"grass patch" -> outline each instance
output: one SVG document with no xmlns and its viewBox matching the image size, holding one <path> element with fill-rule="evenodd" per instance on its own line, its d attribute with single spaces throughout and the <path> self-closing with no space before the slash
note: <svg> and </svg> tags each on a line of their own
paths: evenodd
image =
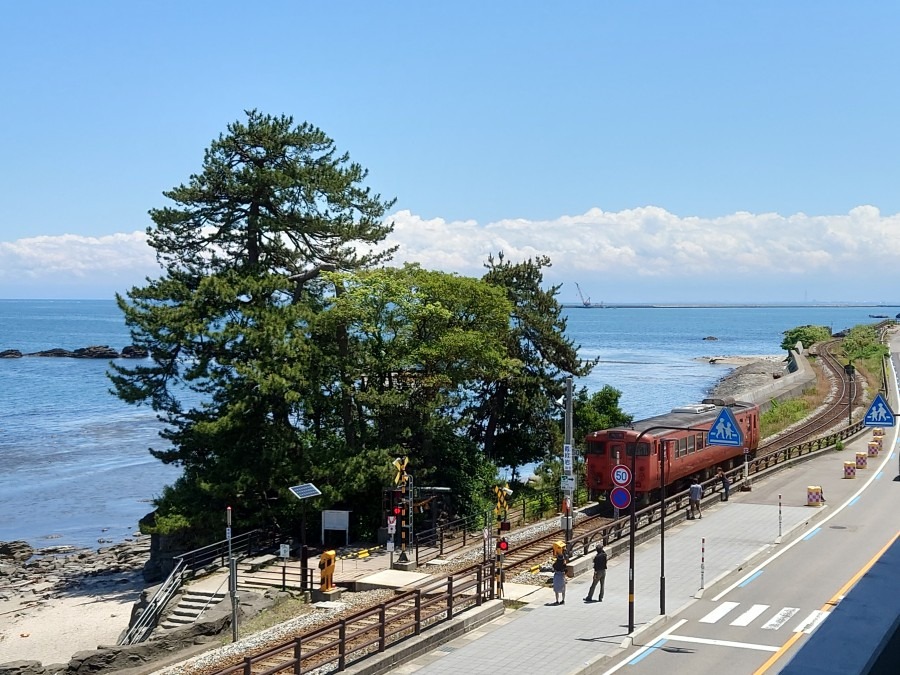
<svg viewBox="0 0 900 675">
<path fill-rule="evenodd" d="M 255 616 L 245 620 L 239 624 L 238 637 L 240 639 L 280 624 L 313 611 L 315 609 L 301 597 L 281 598 L 274 606 L 264 610 Z M 227 636 L 223 634 L 221 641 L 222 645 L 231 643 L 231 635 L 229 630 Z"/>
</svg>

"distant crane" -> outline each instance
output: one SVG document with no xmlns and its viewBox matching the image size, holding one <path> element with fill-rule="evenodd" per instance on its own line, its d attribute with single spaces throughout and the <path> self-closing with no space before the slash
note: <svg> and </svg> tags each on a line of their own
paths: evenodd
<svg viewBox="0 0 900 675">
<path fill-rule="evenodd" d="M 590 297 L 585 297 L 579 285 L 576 281 L 576 287 L 582 303 L 584 307 L 591 307 Z"/>
</svg>

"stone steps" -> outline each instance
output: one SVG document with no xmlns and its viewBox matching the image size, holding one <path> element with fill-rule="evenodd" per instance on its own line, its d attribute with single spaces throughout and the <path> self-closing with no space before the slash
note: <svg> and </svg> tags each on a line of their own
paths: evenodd
<svg viewBox="0 0 900 675">
<path fill-rule="evenodd" d="M 160 625 L 161 629 L 173 629 L 192 624 L 200 618 L 205 611 L 223 601 L 227 597 L 228 593 L 227 589 L 216 591 L 188 590 L 183 594 L 177 605 L 166 617 Z"/>
</svg>

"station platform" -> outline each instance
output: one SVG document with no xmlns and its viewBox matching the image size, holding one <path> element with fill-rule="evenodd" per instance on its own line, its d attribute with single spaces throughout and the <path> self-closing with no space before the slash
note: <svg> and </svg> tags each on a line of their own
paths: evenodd
<svg viewBox="0 0 900 675">
<path fill-rule="evenodd" d="M 627 548 L 611 551 L 604 602 L 583 603 L 593 575 L 584 572 L 569 581 L 565 605 L 555 606 L 552 588 L 506 584 L 506 600 L 523 604 L 516 609 L 508 608 L 503 617 L 395 667 L 391 672 L 442 675 L 495 673 L 499 666 L 511 672 L 544 672 L 570 675 L 602 672 L 640 632 L 668 619 L 660 613 L 660 548 L 658 536 L 635 547 L 635 633 L 628 635 L 628 585 L 629 561 Z M 866 449 L 871 437 L 870 429 L 847 441 L 843 450 L 828 450 L 753 482 L 751 491 L 733 491 L 729 501 L 705 503 L 701 520 L 683 521 L 665 531 L 666 610 L 670 616 L 698 599 L 715 583 L 742 569 L 748 562 L 792 540 L 848 500 L 878 472 L 892 480 L 897 473 L 897 428 L 889 428 L 879 458 L 871 458 L 867 468 L 859 471 L 855 479 L 844 478 L 844 462 Z M 826 500 L 816 506 L 808 505 L 808 486 L 819 486 Z"/>
</svg>

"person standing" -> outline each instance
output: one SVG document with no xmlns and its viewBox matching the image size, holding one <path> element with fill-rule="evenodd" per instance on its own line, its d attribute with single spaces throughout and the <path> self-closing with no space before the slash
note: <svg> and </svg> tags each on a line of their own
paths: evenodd
<svg viewBox="0 0 900 675">
<path fill-rule="evenodd" d="M 700 520 L 702 517 L 700 502 L 704 490 L 695 476 L 689 489 L 689 510 L 688 519 L 694 519 L 694 512 L 696 507 L 697 516 Z"/>
<path fill-rule="evenodd" d="M 593 567 L 594 571 L 593 578 L 587 597 L 584 598 L 585 602 L 593 602 L 592 597 L 598 582 L 600 586 L 598 601 L 602 602 L 603 600 L 605 585 L 605 579 L 607 567 L 607 555 L 603 547 L 602 542 L 596 546 L 596 553 L 593 562 Z"/>
<path fill-rule="evenodd" d="M 718 469 L 717 476 L 721 482 L 722 488 L 722 492 L 721 501 L 728 501 L 729 497 L 730 489 L 730 480 L 724 472 L 720 466 Z"/>
<path fill-rule="evenodd" d="M 559 553 L 553 565 L 554 576 L 553 577 L 553 589 L 556 596 L 556 605 L 560 605 L 565 603 L 566 585 L 567 581 L 566 576 L 566 561 L 563 555 Z"/>
</svg>

